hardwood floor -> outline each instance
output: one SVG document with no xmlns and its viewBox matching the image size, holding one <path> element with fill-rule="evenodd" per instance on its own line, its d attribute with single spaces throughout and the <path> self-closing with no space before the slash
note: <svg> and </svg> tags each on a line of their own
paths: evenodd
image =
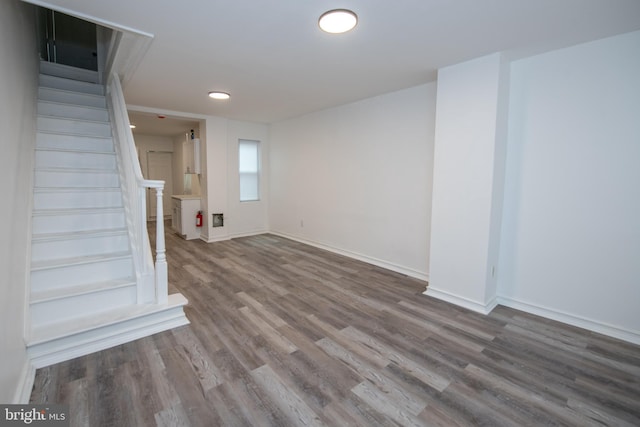
<svg viewBox="0 0 640 427">
<path fill-rule="evenodd" d="M 456 426 L 475 425 L 496 426 L 557 425 L 588 426 L 640 426 L 640 347 L 500 306 L 486 317 L 422 295 L 427 283 L 272 235 L 263 235 L 210 244 L 199 241 L 185 241 L 168 232 L 167 239 L 170 287 L 183 293 L 191 301 L 186 309 L 191 325 L 38 370 L 31 401 L 35 403 L 69 403 L 72 425 L 85 426 Z"/>
</svg>

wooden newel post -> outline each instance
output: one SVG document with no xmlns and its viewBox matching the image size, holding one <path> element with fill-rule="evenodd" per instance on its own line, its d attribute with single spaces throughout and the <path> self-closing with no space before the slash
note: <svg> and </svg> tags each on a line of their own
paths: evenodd
<svg viewBox="0 0 640 427">
<path fill-rule="evenodd" d="M 157 187 L 156 190 L 157 201 L 156 222 L 156 248 L 155 279 L 156 303 L 161 304 L 167 303 L 168 297 L 168 278 L 164 230 L 163 197 L 163 187 Z"/>
</svg>

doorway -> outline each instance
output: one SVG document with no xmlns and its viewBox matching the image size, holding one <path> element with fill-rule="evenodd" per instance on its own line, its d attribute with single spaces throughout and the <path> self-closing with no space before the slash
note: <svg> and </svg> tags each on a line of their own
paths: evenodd
<svg viewBox="0 0 640 427">
<path fill-rule="evenodd" d="M 163 211 L 165 218 L 171 217 L 171 196 L 173 193 L 173 170 L 172 166 L 173 158 L 173 153 L 169 151 L 147 151 L 147 179 L 154 180 L 163 180 L 165 183 L 163 194 Z M 156 215 L 157 201 L 155 189 L 147 189 L 147 220 L 157 220 Z"/>
<path fill-rule="evenodd" d="M 94 71 L 98 71 L 97 44 L 97 26 L 93 23 L 55 11 L 43 8 L 38 8 L 38 35 L 40 42 L 40 55 L 42 60 Z"/>
</svg>

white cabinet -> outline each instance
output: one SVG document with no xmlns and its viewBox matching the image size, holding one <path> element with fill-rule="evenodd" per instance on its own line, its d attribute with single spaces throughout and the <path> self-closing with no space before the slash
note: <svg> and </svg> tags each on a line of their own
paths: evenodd
<svg viewBox="0 0 640 427">
<path fill-rule="evenodd" d="M 172 198 L 172 229 L 187 240 L 196 239 L 200 237 L 200 228 L 196 226 L 196 216 L 200 208 L 200 196 L 186 195 L 174 195 Z"/>
</svg>

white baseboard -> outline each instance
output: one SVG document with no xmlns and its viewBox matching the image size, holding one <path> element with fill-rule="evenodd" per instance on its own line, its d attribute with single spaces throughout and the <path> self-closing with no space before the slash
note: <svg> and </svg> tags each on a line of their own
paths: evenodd
<svg viewBox="0 0 640 427">
<path fill-rule="evenodd" d="M 287 233 L 270 230 L 268 233 L 283 237 L 289 239 L 348 257 L 374 265 L 411 277 L 428 282 L 429 278 L 428 274 L 423 272 L 385 261 L 354 252 L 338 248 L 325 244 L 291 235 Z"/>
<path fill-rule="evenodd" d="M 12 404 L 28 404 L 29 402 L 35 379 L 36 368 L 28 358 L 23 365 L 20 375 L 19 382 L 15 392 Z"/>
<path fill-rule="evenodd" d="M 200 236 L 200 240 L 204 241 L 206 243 L 213 243 L 223 241 L 230 240 L 230 237 L 228 236 L 223 236 L 211 238 L 207 238 L 207 236 L 201 234 Z"/>
<path fill-rule="evenodd" d="M 268 233 L 269 232 L 265 229 L 259 229 L 261 230 L 256 230 L 245 232 L 237 233 L 233 233 L 229 235 L 230 239 L 247 237 L 259 235 Z"/>
<path fill-rule="evenodd" d="M 490 313 L 498 304 L 497 298 L 493 298 L 485 304 L 463 297 L 444 291 L 436 289 L 431 286 L 422 294 L 451 303 L 485 315 Z"/>
<path fill-rule="evenodd" d="M 600 322 L 594 320 L 542 306 L 525 302 L 515 299 L 503 296 L 498 296 L 498 304 L 519 310 L 553 320 L 619 339 L 629 342 L 633 344 L 640 345 L 640 332 L 626 329 Z"/>
<path fill-rule="evenodd" d="M 325 250 L 352 258 L 393 271 L 421 280 L 428 282 L 429 278 L 427 273 L 422 272 L 396 264 L 385 261 L 354 252 L 338 248 L 325 244 L 311 240 L 298 237 L 287 233 L 277 231 L 262 229 L 264 230 L 256 230 L 248 232 L 237 233 L 211 238 L 201 235 L 199 238 L 207 243 L 211 243 L 228 240 L 235 238 L 247 237 L 257 235 L 268 233 L 279 236 Z"/>
<path fill-rule="evenodd" d="M 207 238 L 207 237 L 201 234 L 199 239 L 207 243 L 212 243 L 217 242 L 224 241 L 236 238 L 248 237 L 267 233 L 270 231 L 263 229 L 259 229 L 261 230 L 256 230 L 252 231 L 237 233 L 231 233 L 223 236 L 219 236 L 211 238 Z"/>
</svg>

